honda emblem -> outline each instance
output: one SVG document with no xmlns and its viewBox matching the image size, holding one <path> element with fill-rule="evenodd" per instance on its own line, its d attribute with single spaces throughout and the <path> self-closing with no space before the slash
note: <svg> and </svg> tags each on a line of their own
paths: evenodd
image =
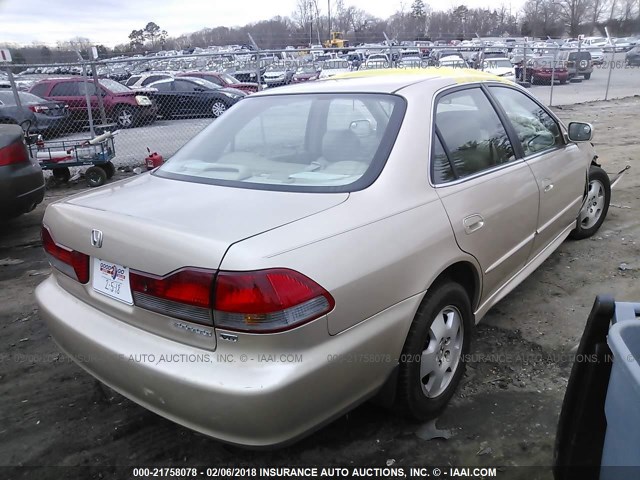
<svg viewBox="0 0 640 480">
<path fill-rule="evenodd" d="M 101 248 L 102 247 L 103 239 L 103 232 L 99 230 L 95 229 L 93 229 L 91 235 L 91 245 L 97 248 Z"/>
</svg>

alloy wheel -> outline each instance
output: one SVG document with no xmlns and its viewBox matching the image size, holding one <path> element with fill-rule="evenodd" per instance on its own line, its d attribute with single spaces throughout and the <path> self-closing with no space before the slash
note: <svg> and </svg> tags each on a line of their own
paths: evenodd
<svg viewBox="0 0 640 480">
<path fill-rule="evenodd" d="M 587 230 L 597 223 L 601 216 L 604 209 L 605 201 L 605 188 L 601 181 L 594 179 L 590 181 L 586 202 L 580 214 L 579 221 L 583 229 Z"/>
<path fill-rule="evenodd" d="M 434 319 L 429 328 L 429 339 L 421 355 L 420 368 L 420 380 L 423 393 L 429 398 L 434 398 L 442 394 L 450 384 L 454 376 L 461 358 L 464 339 L 464 328 L 460 311 L 454 306 L 450 305 L 443 308 Z"/>
</svg>

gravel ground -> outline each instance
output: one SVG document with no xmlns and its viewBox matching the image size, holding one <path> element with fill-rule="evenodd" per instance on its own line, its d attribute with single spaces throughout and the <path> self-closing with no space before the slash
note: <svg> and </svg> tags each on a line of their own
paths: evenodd
<svg viewBox="0 0 640 480">
<path fill-rule="evenodd" d="M 612 173 L 631 163 L 632 168 L 614 191 L 608 218 L 595 238 L 579 242 L 567 241 L 540 268 L 492 310 L 477 329 L 472 348 L 473 353 L 467 373 L 450 406 L 436 423 L 448 438 L 428 440 L 432 425 L 414 425 L 373 404 L 363 405 L 295 445 L 276 451 L 249 452 L 229 447 L 167 421 L 103 387 L 58 351 L 39 316 L 32 291 L 49 271 L 38 237 L 44 206 L 0 228 L 0 426 L 0 466 L 149 465 L 349 465 L 530 465 L 547 466 L 551 463 L 556 424 L 570 368 L 569 355 L 578 341 L 596 293 L 614 293 L 618 300 L 640 300 L 640 216 L 639 144 L 634 140 L 640 127 L 640 98 L 565 107 L 557 111 L 562 118 L 591 121 L 596 127 L 596 142 L 604 168 Z M 82 183 L 48 189 L 47 203 L 85 188 Z M 31 470 L 13 469 L 0 474 L 6 478 L 34 478 Z M 101 478 L 96 474 L 64 470 L 65 475 L 76 478 Z M 62 471 L 42 470 L 36 478 L 62 478 Z M 521 478 L 550 478 L 549 471 L 538 471 Z M 628 270 L 618 269 L 625 262 Z"/>
</svg>

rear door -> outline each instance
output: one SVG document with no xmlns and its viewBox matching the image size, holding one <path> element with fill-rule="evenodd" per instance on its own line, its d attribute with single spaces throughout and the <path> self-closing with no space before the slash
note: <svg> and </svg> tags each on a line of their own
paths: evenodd
<svg viewBox="0 0 640 480">
<path fill-rule="evenodd" d="M 86 100 L 84 96 L 80 96 L 79 86 L 79 82 L 74 82 L 65 81 L 56 83 L 52 88 L 48 98 L 57 101 L 62 102 L 68 105 L 70 112 L 75 118 L 82 119 L 87 119 L 87 111 Z"/>
<path fill-rule="evenodd" d="M 491 86 L 489 90 L 510 120 L 519 141 L 522 146 L 524 158 L 534 174 L 539 191 L 540 205 L 534 245 L 532 255 L 536 255 L 573 224 L 578 216 L 583 197 L 586 179 L 586 168 L 589 161 L 575 143 L 566 143 L 560 125 L 544 107 L 523 92 L 507 86 Z"/>
<path fill-rule="evenodd" d="M 431 178 L 448 214 L 458 245 L 477 259 L 482 269 L 483 277 L 482 301 L 486 300 L 525 265 L 532 247 L 538 216 L 538 189 L 530 168 L 518 155 L 501 119 L 484 92 L 479 86 L 459 88 L 440 95 L 436 100 L 434 146 L 431 165 Z"/>
<path fill-rule="evenodd" d="M 189 114 L 200 113 L 204 108 L 201 102 L 196 101 L 196 89 L 198 85 L 192 82 L 179 79 L 174 80 L 174 87 L 176 94 L 176 103 L 179 113 L 184 114 Z"/>
</svg>

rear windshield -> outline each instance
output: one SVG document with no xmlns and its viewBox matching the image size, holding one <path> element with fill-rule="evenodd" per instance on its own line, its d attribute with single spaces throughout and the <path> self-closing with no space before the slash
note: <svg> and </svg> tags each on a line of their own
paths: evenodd
<svg viewBox="0 0 640 480">
<path fill-rule="evenodd" d="M 18 94 L 22 103 L 32 104 L 43 103 L 48 101 L 44 99 L 32 94 L 24 92 L 18 92 Z M 0 91 L 0 101 L 7 105 L 11 104 L 15 105 L 15 98 L 12 91 Z"/>
<path fill-rule="evenodd" d="M 405 101 L 401 97 L 388 94 L 296 94 L 245 98 L 188 143 L 160 168 L 154 173 L 158 176 L 193 182 L 267 190 L 322 192 L 343 192 L 359 190 L 367 187 L 378 177 L 390 152 L 404 115 Z"/>
<path fill-rule="evenodd" d="M 570 52 L 568 58 L 571 60 L 590 60 L 592 55 L 588 52 L 584 51 L 585 52 Z"/>
</svg>

